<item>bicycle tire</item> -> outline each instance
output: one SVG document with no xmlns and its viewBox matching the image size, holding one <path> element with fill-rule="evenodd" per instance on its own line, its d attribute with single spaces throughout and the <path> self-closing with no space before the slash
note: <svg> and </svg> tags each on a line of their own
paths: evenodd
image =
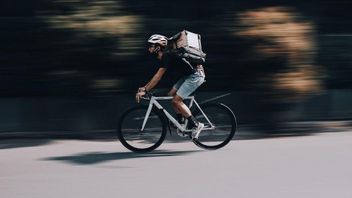
<svg viewBox="0 0 352 198">
<path fill-rule="evenodd" d="M 200 106 L 205 114 L 211 122 L 215 125 L 215 129 L 211 130 L 205 130 L 201 132 L 199 138 L 192 140 L 196 145 L 204 149 L 214 150 L 221 148 L 228 144 L 233 138 L 237 129 L 237 120 L 235 115 L 229 107 L 224 104 L 220 103 L 206 103 Z M 193 114 L 199 122 L 206 123 L 208 122 L 197 107 L 193 113 Z"/>
<path fill-rule="evenodd" d="M 154 150 L 160 146 L 164 140 L 166 136 L 166 125 L 164 120 L 159 110 L 153 107 L 147 123 L 143 132 L 139 130 L 141 127 L 148 108 L 148 106 L 141 106 L 136 106 L 129 109 L 120 117 L 118 124 L 117 131 L 118 137 L 123 146 L 130 150 L 134 152 L 141 153 L 150 152 Z"/>
</svg>

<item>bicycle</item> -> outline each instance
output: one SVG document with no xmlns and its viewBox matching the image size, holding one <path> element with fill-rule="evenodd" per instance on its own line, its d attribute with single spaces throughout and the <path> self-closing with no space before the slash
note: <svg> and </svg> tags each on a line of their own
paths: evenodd
<svg viewBox="0 0 352 198">
<path fill-rule="evenodd" d="M 196 145 L 204 149 L 218 149 L 228 144 L 234 136 L 237 126 L 236 116 L 231 109 L 224 104 L 220 103 L 209 103 L 209 102 L 199 105 L 193 96 L 190 96 L 184 99 L 190 101 L 188 107 L 192 109 L 192 113 L 197 120 L 205 124 L 204 128 L 200 134 L 199 139 L 192 139 L 191 135 L 192 131 L 191 129 L 187 129 L 187 118 L 184 124 L 180 124 L 158 101 L 165 100 L 171 100 L 172 96 L 165 96 L 157 97 L 148 93 L 141 99 L 144 101 L 149 101 L 149 105 L 139 105 L 131 108 L 123 113 L 118 123 L 118 137 L 123 146 L 132 151 L 141 153 L 152 151 L 160 146 L 165 139 L 168 127 L 171 135 L 171 129 L 170 125 L 172 124 L 179 130 L 178 135 L 191 138 Z M 196 108 L 192 108 L 194 104 Z"/>
</svg>

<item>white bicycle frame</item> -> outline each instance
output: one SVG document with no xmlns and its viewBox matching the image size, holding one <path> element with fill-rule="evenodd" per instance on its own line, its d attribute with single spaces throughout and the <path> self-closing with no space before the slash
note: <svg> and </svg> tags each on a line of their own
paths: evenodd
<svg viewBox="0 0 352 198">
<path fill-rule="evenodd" d="M 147 112 L 145 116 L 141 130 L 142 131 L 143 131 L 145 127 L 150 114 L 152 110 L 153 106 L 155 106 L 160 110 L 162 110 L 168 119 L 182 132 L 190 132 L 193 130 L 188 129 L 187 131 L 187 121 L 186 119 L 186 123 L 181 125 L 168 111 L 164 109 L 162 105 L 157 101 L 160 100 L 171 100 L 174 98 L 170 96 L 162 97 L 158 97 L 152 96 L 150 100 Z M 189 106 L 188 107 L 190 108 L 195 104 L 202 114 L 207 121 L 209 125 L 206 124 L 203 130 L 211 130 L 215 129 L 215 127 L 210 121 L 194 98 L 194 96 L 190 96 L 184 99 L 186 100 L 190 100 Z"/>
</svg>

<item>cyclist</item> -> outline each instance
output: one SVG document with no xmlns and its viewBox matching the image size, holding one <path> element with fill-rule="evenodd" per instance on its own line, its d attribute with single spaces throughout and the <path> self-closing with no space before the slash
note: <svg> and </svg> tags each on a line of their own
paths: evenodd
<svg viewBox="0 0 352 198">
<path fill-rule="evenodd" d="M 159 64 L 159 68 L 150 81 L 144 86 L 139 88 L 136 97 L 137 102 L 139 103 L 141 97 L 156 86 L 166 71 L 169 70 L 178 71 L 182 76 L 173 86 L 168 95 L 173 97 L 172 101 L 172 105 L 176 113 L 177 120 L 182 124 L 185 117 L 189 122 L 189 127 L 192 128 L 192 138 L 197 139 L 200 133 L 204 127 L 203 123 L 198 122 L 192 114 L 189 108 L 184 104 L 183 99 L 187 97 L 192 93 L 203 83 L 205 79 L 205 75 L 204 70 L 202 65 L 196 65 L 188 63 L 170 52 L 167 48 L 168 38 L 162 35 L 154 34 L 148 40 L 148 52 L 157 58 Z"/>
</svg>

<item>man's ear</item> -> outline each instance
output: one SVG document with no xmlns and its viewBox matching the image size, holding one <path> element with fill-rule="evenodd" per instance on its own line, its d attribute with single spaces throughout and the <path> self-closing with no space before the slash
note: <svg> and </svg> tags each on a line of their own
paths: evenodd
<svg viewBox="0 0 352 198">
<path fill-rule="evenodd" d="M 155 49 L 157 50 L 155 51 L 160 51 L 161 49 L 162 48 L 158 45 Z"/>
</svg>

